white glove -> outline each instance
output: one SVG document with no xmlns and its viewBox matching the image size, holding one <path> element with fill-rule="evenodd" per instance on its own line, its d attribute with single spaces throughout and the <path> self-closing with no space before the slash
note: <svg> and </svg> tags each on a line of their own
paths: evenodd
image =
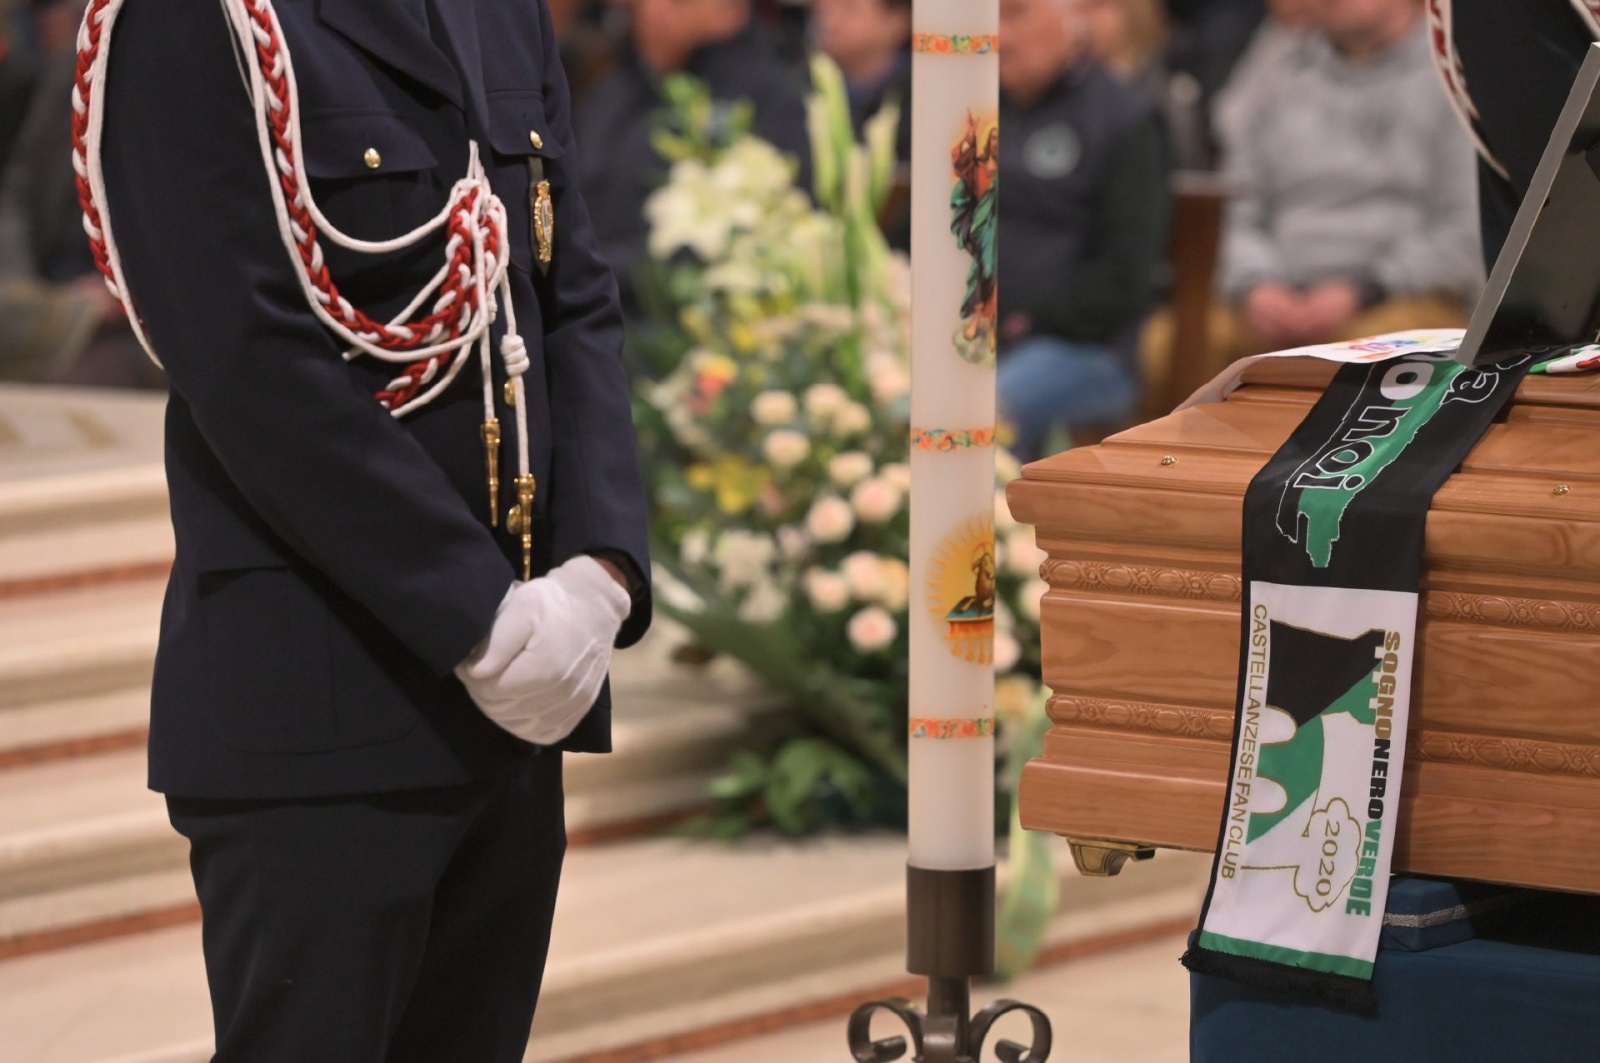
<svg viewBox="0 0 1600 1063">
<path fill-rule="evenodd" d="M 631 597 L 599 562 L 586 555 L 571 559 L 542 578 L 514 583 L 499 607 L 489 636 L 455 671 L 482 712 L 504 729 L 534 744 L 552 745 L 569 736 L 594 704 L 605 679 L 615 639 L 631 607 Z"/>
</svg>

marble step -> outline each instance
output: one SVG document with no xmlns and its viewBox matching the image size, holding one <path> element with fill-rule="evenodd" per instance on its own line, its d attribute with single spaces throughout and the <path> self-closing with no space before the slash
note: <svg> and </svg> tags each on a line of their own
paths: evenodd
<svg viewBox="0 0 1600 1063">
<path fill-rule="evenodd" d="M 100 729 L 125 729 L 131 720 L 138 726 L 131 697 L 143 698 L 148 688 L 156 644 L 164 580 L 146 579 L 48 593 L 0 598 L 0 752 L 88 736 Z"/>
<path fill-rule="evenodd" d="M 146 789 L 143 749 L 34 765 L 0 773 L 0 942 L 169 909 L 193 901 L 193 891 L 186 874 L 187 842 L 168 825 L 162 798 Z"/>
<path fill-rule="evenodd" d="M 0 771 L 0 944 L 164 912 L 193 901 L 186 873 L 187 845 L 169 827 L 161 797 L 146 790 L 144 748 L 59 759 Z M 577 843 L 627 833 L 688 813 L 704 803 L 707 785 L 735 746 L 745 744 L 770 718 L 771 699 L 731 664 L 693 670 L 669 663 L 665 652 L 671 637 L 656 637 L 640 650 L 618 655 L 614 754 L 602 756 L 570 755 L 566 775 L 569 832 Z M 72 703 L 86 712 L 78 722 L 126 723 L 146 696 L 141 692 L 36 708 L 43 715 Z M 34 709 L 0 711 L 0 721 L 10 722 Z"/>
<path fill-rule="evenodd" d="M 173 546 L 162 461 L 163 395 L 12 385 L 0 387 L 0 587 L 56 581 L 91 572 L 155 568 L 171 560 Z"/>
<path fill-rule="evenodd" d="M 79 743 L 141 729 L 147 721 L 149 683 L 158 634 L 164 577 L 0 598 L 0 766 L 23 750 Z M 677 757 L 681 768 L 699 767 L 718 760 L 731 730 L 741 730 L 755 707 L 775 707 L 775 702 L 745 670 L 723 658 L 703 667 L 673 663 L 671 654 L 687 637 L 668 622 L 659 621 L 643 643 L 616 656 L 613 673 L 618 750 Z M 628 759 L 620 756 L 574 769 L 617 792 L 619 802 L 630 800 L 623 792 L 638 780 Z"/>
<path fill-rule="evenodd" d="M 888 836 L 858 836 L 789 844 L 761 838 L 730 845 L 667 838 L 576 850 L 569 856 L 542 1002 L 528 1063 L 552 1063 L 610 1049 L 666 1039 L 745 1017 L 761 1016 L 855 993 L 866 995 L 903 979 L 903 838 Z M 200 1063 L 209 1057 L 209 1016 L 197 927 L 186 926 L 0 962 L 0 1063 Z M 1109 880 L 1066 879 L 1062 912 L 1051 926 L 1050 941 L 1058 945 L 1194 917 L 1210 860 L 1190 854 L 1165 854 Z"/>
</svg>

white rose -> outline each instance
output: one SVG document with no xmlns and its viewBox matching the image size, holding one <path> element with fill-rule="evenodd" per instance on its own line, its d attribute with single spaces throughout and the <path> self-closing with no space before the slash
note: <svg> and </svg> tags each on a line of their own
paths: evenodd
<svg viewBox="0 0 1600 1063">
<path fill-rule="evenodd" d="M 1018 592 L 1019 611 L 1030 620 L 1036 623 L 1040 620 L 1041 602 L 1042 596 L 1047 592 L 1048 586 L 1043 579 L 1036 577 L 1024 583 Z"/>
<path fill-rule="evenodd" d="M 1047 555 L 1037 546 L 1034 534 L 1030 529 L 1021 528 L 1014 531 L 1005 538 L 1006 568 L 1014 574 L 1025 577 L 1036 574 Z"/>
<path fill-rule="evenodd" d="M 833 482 L 842 487 L 850 487 L 870 475 L 873 469 L 873 460 L 870 455 L 860 451 L 848 451 L 837 455 L 828 462 L 828 473 Z"/>
<path fill-rule="evenodd" d="M 891 463 L 882 467 L 879 474 L 883 478 L 905 492 L 909 492 L 911 487 L 911 469 L 908 463 Z"/>
<path fill-rule="evenodd" d="M 842 570 L 853 596 L 859 600 L 868 601 L 879 601 L 886 588 L 880 556 L 870 551 L 858 551 L 843 559 Z"/>
<path fill-rule="evenodd" d="M 685 534 L 680 545 L 680 556 L 685 563 L 694 566 L 698 566 L 704 563 L 708 556 L 710 548 L 710 536 L 705 528 L 694 528 Z"/>
<path fill-rule="evenodd" d="M 868 372 L 869 384 L 875 401 L 884 405 L 892 404 L 907 395 L 910 390 L 910 377 L 905 368 L 896 361 L 887 360 L 873 365 Z"/>
<path fill-rule="evenodd" d="M 804 399 L 806 412 L 813 420 L 823 423 L 830 421 L 836 414 L 850 403 L 849 395 L 838 385 L 830 383 L 819 383 L 807 388 Z"/>
<path fill-rule="evenodd" d="M 803 528 L 793 525 L 788 525 L 778 529 L 775 534 L 779 553 L 786 560 L 794 560 L 803 556 L 809 551 L 811 544 L 810 537 Z"/>
<path fill-rule="evenodd" d="M 752 416 L 757 423 L 769 427 L 784 425 L 793 421 L 797 413 L 797 403 L 793 396 L 785 391 L 762 391 L 752 402 Z"/>
<path fill-rule="evenodd" d="M 838 411 L 833 418 L 833 428 L 836 433 L 846 437 L 865 433 L 872 428 L 872 420 L 871 411 L 865 406 L 859 403 L 851 402 Z"/>
<path fill-rule="evenodd" d="M 898 612 L 906 607 L 909 596 L 909 571 L 905 562 L 897 558 L 883 558 L 881 567 L 884 589 L 880 602 L 892 612 Z"/>
<path fill-rule="evenodd" d="M 994 641 L 993 662 L 995 670 L 999 672 L 1006 672 L 1015 666 L 1021 655 L 1021 648 L 1016 638 L 1010 634 L 996 633 Z"/>
<path fill-rule="evenodd" d="M 723 533 L 718 539 L 712 557 L 721 573 L 721 583 L 726 588 L 753 585 L 766 577 L 768 568 L 776 553 L 776 545 L 770 536 L 738 529 Z"/>
<path fill-rule="evenodd" d="M 802 433 L 788 429 L 780 429 L 769 434 L 763 444 L 763 453 L 771 464 L 781 469 L 789 469 L 799 464 L 809 456 L 811 448 L 809 439 Z"/>
<path fill-rule="evenodd" d="M 807 528 L 814 540 L 823 543 L 834 543 L 842 541 L 850 535 L 855 525 L 855 518 L 849 504 L 842 499 L 834 496 L 829 496 L 818 500 L 812 507 L 807 516 Z"/>
<path fill-rule="evenodd" d="M 851 493 L 851 504 L 862 521 L 872 524 L 886 523 L 900 511 L 904 498 L 902 490 L 884 478 L 872 478 L 859 483 Z"/>
<path fill-rule="evenodd" d="M 891 645 L 898 632 L 897 624 L 886 610 L 878 606 L 871 606 L 855 614 L 850 620 L 847 630 L 851 643 L 858 652 L 867 653 L 877 652 Z"/>
<path fill-rule="evenodd" d="M 805 588 L 813 607 L 820 612 L 828 613 L 840 611 L 850 602 L 850 590 L 847 578 L 841 574 L 814 567 L 807 573 L 805 579 Z"/>
<path fill-rule="evenodd" d="M 788 596 L 772 581 L 765 581 L 753 587 L 738 610 L 738 618 L 746 623 L 757 624 L 770 624 L 780 619 L 786 611 L 789 603 Z"/>
</svg>

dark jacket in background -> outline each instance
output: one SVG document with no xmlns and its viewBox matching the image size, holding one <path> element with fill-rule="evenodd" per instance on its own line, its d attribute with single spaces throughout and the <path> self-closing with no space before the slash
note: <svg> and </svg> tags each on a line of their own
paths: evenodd
<svg viewBox="0 0 1600 1063">
<path fill-rule="evenodd" d="M 647 256 L 648 227 L 643 210 L 649 194 L 666 182 L 668 165 L 655 150 L 651 139 L 665 105 L 658 79 L 630 49 L 611 73 L 591 90 L 579 109 L 575 123 L 581 166 L 580 180 L 588 202 L 601 255 L 611 265 L 621 285 L 625 306 L 631 305 L 633 280 Z M 750 28 L 732 38 L 695 51 L 684 71 L 704 81 L 719 104 L 749 100 L 754 107 L 754 132 L 799 162 L 798 185 L 810 188 L 810 153 L 803 84 L 760 33 Z"/>
<path fill-rule="evenodd" d="M 132 1 L 116 27 L 108 80 L 104 159 L 111 217 L 135 303 L 170 376 L 165 452 L 177 551 L 165 601 L 153 688 L 149 754 L 152 787 L 180 797 L 280 799 L 465 785 L 515 770 L 533 751 L 483 716 L 451 672 L 486 635 L 517 569 L 520 547 L 487 524 L 480 371 L 473 356 L 454 385 L 423 410 L 398 421 L 373 398 L 397 368 L 365 358 L 346 364 L 341 343 L 310 313 L 277 226 L 249 105 L 222 10 L 216 4 Z M 332 223 L 358 239 L 393 238 L 435 215 L 465 170 L 472 139 L 509 217 L 511 298 L 532 365 L 525 377 L 535 502 L 535 576 L 579 553 L 616 552 L 648 574 L 644 495 L 621 356 L 623 333 L 612 274 L 600 257 L 576 177 L 567 88 L 545 4 L 447 0 L 432 11 L 433 35 L 397 9 L 377 19 L 366 0 L 276 0 L 299 84 L 305 162 L 318 203 Z M 438 235 L 416 250 L 360 257 L 324 242 L 330 271 L 350 301 L 386 321 L 433 275 L 443 256 Z M 539 166 L 553 186 L 556 247 L 547 275 L 536 268 L 530 222 L 530 173 Z M 513 502 L 515 415 L 503 405 L 499 363 L 493 390 L 504 431 L 500 514 Z M 609 748 L 609 694 L 562 747 L 586 752 Z M 637 641 L 650 620 L 649 587 L 640 585 L 618 643 Z"/>
<path fill-rule="evenodd" d="M 71 97 L 77 55 L 70 51 L 55 57 L 43 68 L 11 154 L 0 178 L 0 276 L 28 276 L 51 282 L 65 282 L 94 271 L 95 266 L 84 236 L 72 162 Z"/>
<path fill-rule="evenodd" d="M 999 234 L 1000 310 L 1002 321 L 1018 313 L 1029 317 L 1033 333 L 1114 348 L 1131 359 L 1139 326 L 1151 308 L 1165 254 L 1171 207 L 1168 152 L 1162 124 L 1148 96 L 1135 86 L 1123 83 L 1097 64 L 1082 64 L 1064 73 L 1040 98 L 1023 107 L 1002 96 L 1000 149 L 1001 209 Z"/>
<path fill-rule="evenodd" d="M 13 39 L 8 43 L 0 39 L 0 171 L 6 167 L 28 108 L 29 102 L 38 74 L 37 67 L 31 56 L 20 50 Z M 0 27 L 0 38 L 5 32 Z"/>
</svg>

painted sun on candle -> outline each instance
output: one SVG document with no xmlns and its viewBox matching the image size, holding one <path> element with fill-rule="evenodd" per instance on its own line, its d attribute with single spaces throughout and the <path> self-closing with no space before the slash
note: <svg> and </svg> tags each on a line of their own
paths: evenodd
<svg viewBox="0 0 1600 1063">
<path fill-rule="evenodd" d="M 993 516 L 985 515 L 971 519 L 955 530 L 935 549 L 930 562 L 927 602 L 935 624 L 942 625 L 951 654 L 977 664 L 991 664 L 993 657 L 996 592 L 996 559 Z"/>
</svg>

